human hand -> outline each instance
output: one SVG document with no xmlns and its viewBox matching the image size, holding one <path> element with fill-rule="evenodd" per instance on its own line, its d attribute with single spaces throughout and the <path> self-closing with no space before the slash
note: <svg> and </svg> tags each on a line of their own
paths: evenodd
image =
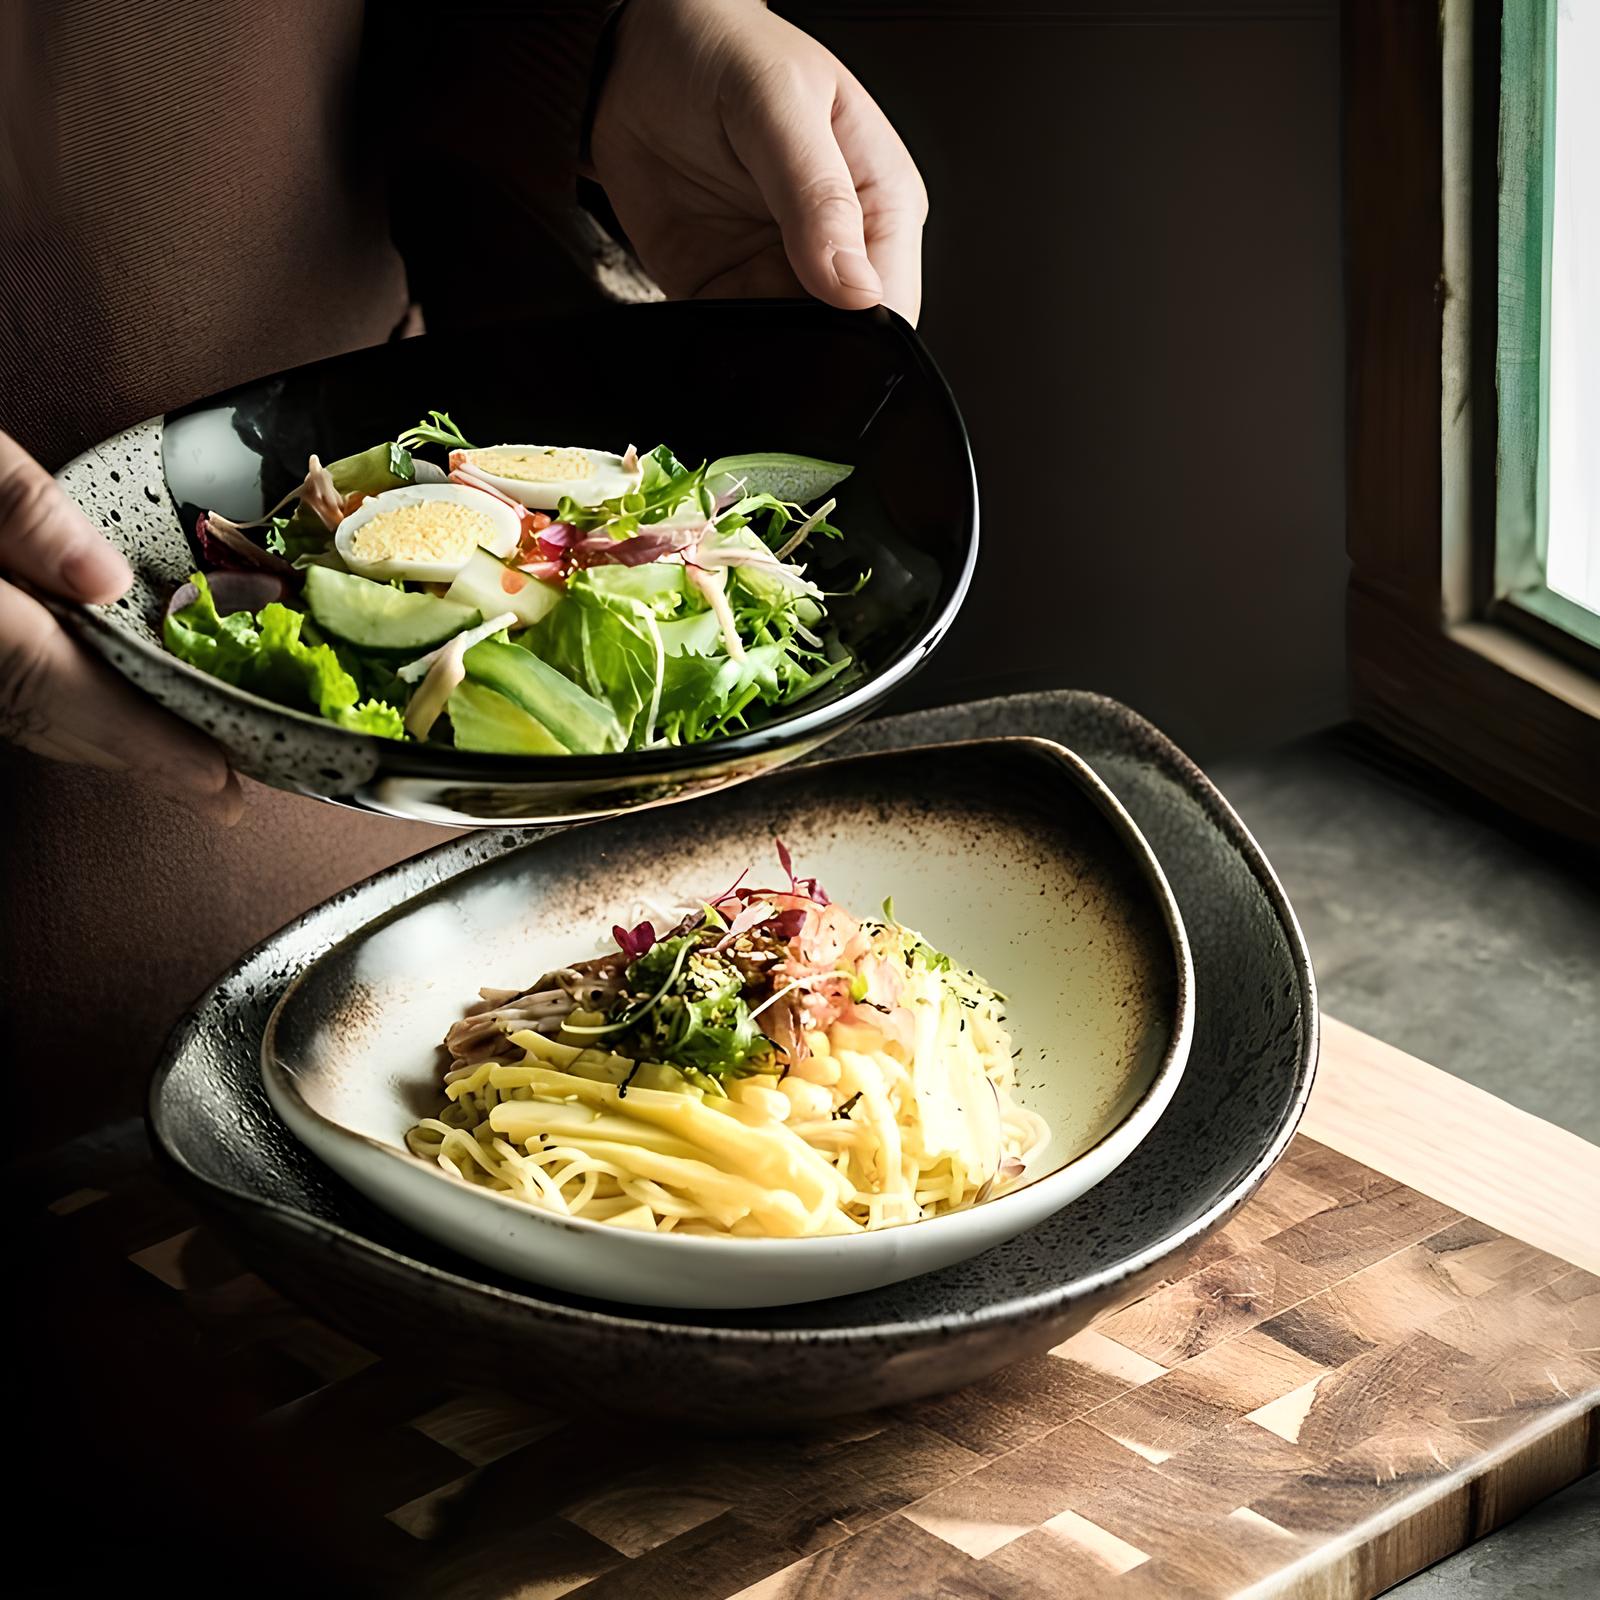
<svg viewBox="0 0 1600 1600">
<path fill-rule="evenodd" d="M 644 266 L 670 297 L 790 296 L 802 290 L 845 310 L 885 303 L 914 324 L 921 305 L 921 231 L 927 212 L 926 191 L 911 157 L 885 116 L 854 77 L 819 43 L 768 11 L 760 0 L 631 0 L 618 25 L 612 64 L 603 85 L 591 132 L 591 168 Z"/>
<path fill-rule="evenodd" d="M 105 604 L 124 592 L 133 576 L 124 558 L 100 537 L 47 473 L 7 435 L 0 432 L 0 737 L 51 759 L 127 772 L 177 796 L 203 815 L 231 824 L 243 809 L 240 789 L 218 746 L 132 688 L 71 641 L 47 607 L 8 577 L 70 601 Z"/>
</svg>

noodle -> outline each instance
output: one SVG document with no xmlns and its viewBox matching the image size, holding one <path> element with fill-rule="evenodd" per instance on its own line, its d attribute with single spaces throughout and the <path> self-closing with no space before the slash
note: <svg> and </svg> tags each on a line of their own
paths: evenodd
<svg viewBox="0 0 1600 1600">
<path fill-rule="evenodd" d="M 548 1058 L 561 1049 L 575 1062 L 585 1053 L 525 1031 L 512 1037 L 522 1056 L 509 1064 L 486 1064 L 449 1075 L 447 1117 L 422 1119 L 407 1135 L 410 1151 L 467 1181 L 564 1215 L 666 1230 L 796 1237 L 873 1228 L 932 1216 L 971 1204 L 1000 1166 L 974 1169 L 959 1151 L 929 1148 L 913 1085 L 916 1074 L 884 1049 L 861 1051 L 856 1027 L 850 1044 L 834 1050 L 831 1035 L 822 1036 L 840 1066 L 829 1118 L 789 1123 L 757 1111 L 741 1122 L 735 1109 L 748 1113 L 745 1083 L 733 1085 L 729 1102 L 710 1101 L 687 1083 L 674 1092 L 721 1126 L 679 1136 L 630 1112 L 647 1093 L 574 1075 Z M 1011 1099 L 1012 1059 L 1008 1033 L 999 1027 L 972 1031 L 977 1070 L 998 1093 L 1000 1158 L 1025 1163 L 1049 1138 L 1043 1120 Z M 819 1194 L 815 1174 L 821 1162 L 835 1175 L 831 1193 Z M 752 1087 L 772 1089 L 775 1075 L 744 1080 Z M 622 1078 L 634 1063 L 608 1056 Z M 996 1180 L 991 1194 L 1015 1185 Z"/>
<path fill-rule="evenodd" d="M 894 922 L 859 923 L 827 902 L 812 880 L 793 880 L 810 892 L 728 891 L 743 920 L 724 934 L 732 918 L 692 929 L 673 954 L 670 977 L 627 985 L 641 960 L 618 935 L 624 953 L 556 970 L 525 993 L 494 989 L 446 1036 L 452 1058 L 439 1115 L 422 1119 L 406 1134 L 409 1151 L 460 1180 L 553 1213 L 648 1231 L 735 1237 L 814 1237 L 875 1229 L 944 1214 L 1017 1187 L 1050 1137 L 1045 1121 L 1013 1099 L 1014 1055 L 999 996 Z M 743 1012 L 747 1054 L 738 1068 L 711 1071 L 646 1055 L 640 1042 L 667 1035 L 660 1005 L 645 1032 L 638 1025 L 679 978 L 702 1009 L 717 1001 L 718 962 L 729 946 L 745 958 L 751 997 L 767 997 Z M 765 944 L 757 918 L 772 912 Z"/>
</svg>

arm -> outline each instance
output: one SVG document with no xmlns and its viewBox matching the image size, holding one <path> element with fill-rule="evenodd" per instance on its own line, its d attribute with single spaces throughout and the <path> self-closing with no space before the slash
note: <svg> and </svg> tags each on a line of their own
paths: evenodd
<svg viewBox="0 0 1600 1600">
<path fill-rule="evenodd" d="M 386 100 L 391 158 L 397 182 L 392 222 L 432 326 L 542 310 L 556 312 L 592 298 L 593 286 L 575 267 L 551 260 L 552 237 L 581 255 L 591 236 L 575 226 L 577 174 L 598 180 L 645 269 L 670 297 L 810 294 L 847 310 L 885 303 L 915 321 L 921 298 L 921 236 L 928 200 L 915 164 L 885 116 L 854 77 L 821 45 L 753 0 L 555 0 L 539 6 L 503 0 L 459 0 L 451 15 L 451 48 L 428 65 L 426 102 Z M 381 11 L 371 64 L 374 84 L 415 79 L 417 40 L 438 27 L 438 9 L 401 5 Z"/>
<path fill-rule="evenodd" d="M 382 153 L 391 181 L 391 231 L 407 265 L 412 294 L 433 332 L 538 313 L 556 315 L 593 303 L 596 291 L 586 255 L 592 232 L 580 232 L 576 185 L 594 92 L 620 0 L 454 0 L 447 13 L 421 0 L 396 0 L 370 9 L 364 90 L 375 123 L 382 128 Z M 399 85 L 425 87 L 425 92 L 393 93 Z"/>
</svg>

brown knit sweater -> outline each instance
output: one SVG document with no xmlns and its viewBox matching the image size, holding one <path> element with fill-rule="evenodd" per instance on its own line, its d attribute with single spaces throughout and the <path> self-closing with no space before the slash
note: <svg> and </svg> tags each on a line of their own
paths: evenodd
<svg viewBox="0 0 1600 1600">
<path fill-rule="evenodd" d="M 0 8 L 0 423 L 51 469 L 127 425 L 253 376 L 387 339 L 408 311 L 407 268 L 431 322 L 564 304 L 585 290 L 539 229 L 538 208 L 568 201 L 606 1 L 457 0 L 446 8 L 386 0 L 139 0 L 7 0 Z M 0 746 L 0 1048 L 24 1088 L 70 1062 L 78 1084 L 114 1063 L 124 1105 L 165 1034 L 204 985 L 254 941 L 344 885 L 449 836 L 435 829 L 360 816 L 249 785 L 247 817 L 232 831 L 200 824 L 177 806 L 107 774 L 59 767 Z M 449 209 L 452 187 L 469 181 L 480 219 L 486 180 L 501 197 L 498 260 L 477 266 L 449 252 L 445 230 L 395 229 L 408 248 L 404 262 L 390 231 L 426 207 Z M 34 1103 L 56 1108 L 30 1144 L 67 1137 L 59 1092 L 41 1090 Z"/>
</svg>

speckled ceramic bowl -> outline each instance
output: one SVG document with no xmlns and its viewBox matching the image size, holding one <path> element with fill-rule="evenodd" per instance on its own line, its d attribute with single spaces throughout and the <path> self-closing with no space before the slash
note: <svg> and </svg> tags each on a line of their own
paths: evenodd
<svg viewBox="0 0 1600 1600">
<path fill-rule="evenodd" d="M 1003 739 L 826 761 L 678 809 L 603 822 L 546 838 L 472 869 L 366 927 L 319 959 L 295 982 L 269 1022 L 261 1052 L 267 1097 L 298 1137 L 361 1192 L 431 1238 L 508 1275 L 593 1297 L 669 1307 L 734 1308 L 791 1304 L 880 1287 L 972 1257 L 1035 1225 L 1106 1178 L 1153 1129 L 1180 1081 L 1193 1028 L 1192 971 L 1181 921 L 1160 868 L 1126 813 L 1088 767 L 1055 744 L 1033 739 Z M 517 991 L 559 965 L 606 949 L 609 929 L 642 902 L 692 904 L 746 874 L 753 884 L 778 877 L 774 833 L 841 906 L 872 913 L 889 895 L 910 926 L 1003 989 L 1016 1057 L 1016 1098 L 1046 1119 L 1052 1134 L 1016 1188 L 984 1204 L 912 1224 L 840 1237 L 723 1239 L 641 1232 L 553 1214 L 454 1178 L 405 1149 L 406 1131 L 441 1103 L 439 1040 L 487 985 Z"/>
<path fill-rule="evenodd" d="M 1137 1294 L 1194 1249 L 1252 1193 L 1287 1145 L 1311 1088 L 1317 1049 L 1316 993 L 1304 942 L 1270 864 L 1221 796 L 1167 740 L 1130 711 L 1098 697 L 1065 693 L 1000 700 L 873 723 L 841 740 L 840 751 L 1016 733 L 1053 739 L 1081 755 L 1118 796 L 1159 858 L 1189 933 L 1195 976 L 1196 1025 L 1187 1068 L 1173 1100 L 1151 1134 L 1113 1174 L 1044 1223 L 969 1261 L 882 1290 L 770 1311 L 662 1313 L 534 1290 L 421 1239 L 327 1171 L 274 1115 L 261 1086 L 257 1051 L 269 1014 L 295 975 L 330 946 L 395 906 L 527 841 L 525 834 L 477 833 L 410 861 L 330 901 L 259 946 L 207 993 L 175 1034 L 151 1087 L 151 1130 L 172 1174 L 266 1276 L 372 1349 L 421 1362 L 430 1373 L 483 1375 L 549 1402 L 547 1375 L 556 1370 L 573 1402 L 734 1429 L 788 1426 L 958 1387 L 1063 1340 L 1097 1312 Z"/>
<path fill-rule="evenodd" d="M 447 340 L 424 337 L 390 344 L 277 375 L 133 428 L 81 456 L 57 474 L 65 490 L 128 557 L 136 575 L 131 592 L 112 606 L 63 609 L 66 620 L 129 681 L 222 742 L 237 769 L 279 787 L 368 810 L 457 826 L 578 820 L 688 798 L 757 776 L 806 753 L 863 717 L 923 662 L 948 629 L 967 591 L 977 552 L 977 500 L 966 433 L 950 393 L 913 330 L 887 310 L 844 314 L 810 302 L 629 304 Z M 648 447 L 664 441 L 689 460 L 773 449 L 846 462 L 856 469 L 837 493 L 844 540 L 813 541 L 809 571 L 826 591 L 846 590 L 870 567 L 867 587 L 831 603 L 831 618 L 865 667 L 865 677 L 753 724 L 747 732 L 681 748 L 598 756 L 515 757 L 358 735 L 219 682 L 167 653 L 159 639 L 163 607 L 197 562 L 191 531 L 204 508 L 242 519 L 257 516 L 302 478 L 309 452 L 329 460 L 392 436 L 432 408 L 447 409 L 479 438 L 542 436 Z"/>
</svg>

